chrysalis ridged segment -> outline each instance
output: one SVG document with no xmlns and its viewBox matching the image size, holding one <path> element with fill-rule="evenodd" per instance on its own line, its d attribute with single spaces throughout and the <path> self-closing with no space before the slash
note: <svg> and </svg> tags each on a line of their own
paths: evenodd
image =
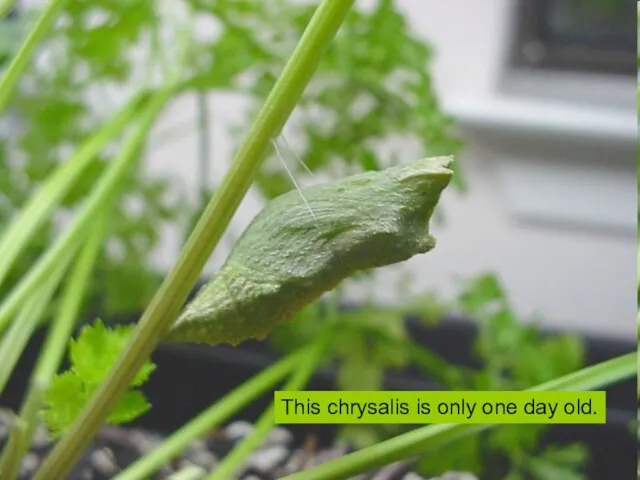
<svg viewBox="0 0 640 480">
<path fill-rule="evenodd" d="M 429 222 L 442 192 L 452 179 L 451 157 L 435 157 L 418 160 L 407 165 L 391 167 L 381 171 L 363 173 L 332 182 L 309 187 L 300 192 L 294 190 L 272 200 L 252 221 L 240 237 L 222 268 L 186 307 L 168 334 L 167 340 L 215 344 L 222 343 L 236 344 L 251 338 L 264 338 L 274 326 L 290 320 L 304 307 L 357 271 L 398 263 L 435 247 L 435 241 L 429 233 Z"/>
</svg>

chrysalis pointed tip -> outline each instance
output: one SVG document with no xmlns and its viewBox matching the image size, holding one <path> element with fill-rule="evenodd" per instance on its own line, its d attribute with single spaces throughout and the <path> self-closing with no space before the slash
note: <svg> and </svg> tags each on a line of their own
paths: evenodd
<svg viewBox="0 0 640 480">
<path fill-rule="evenodd" d="M 451 155 L 446 156 L 427 157 L 417 160 L 411 165 L 426 173 L 433 174 L 437 174 L 439 173 L 447 175 L 452 175 L 454 171 L 450 168 L 456 159 Z"/>
<path fill-rule="evenodd" d="M 445 188 L 451 180 L 454 172 L 449 167 L 454 161 L 453 156 L 442 156 L 440 157 L 430 157 L 417 160 L 400 169 L 397 174 L 396 178 L 402 182 L 408 182 L 417 181 L 421 183 L 425 180 L 433 180 L 432 185 L 439 185 L 441 190 Z"/>
</svg>

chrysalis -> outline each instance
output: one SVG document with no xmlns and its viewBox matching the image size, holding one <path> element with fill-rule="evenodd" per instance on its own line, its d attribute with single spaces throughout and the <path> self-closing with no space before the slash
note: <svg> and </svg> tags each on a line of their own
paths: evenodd
<svg viewBox="0 0 640 480">
<path fill-rule="evenodd" d="M 264 338 L 274 326 L 290 320 L 304 307 L 357 271 L 394 264 L 430 250 L 435 246 L 435 240 L 429 233 L 429 222 L 443 190 L 451 180 L 451 157 L 436 157 L 419 160 L 404 166 L 395 166 L 379 172 L 366 172 L 329 183 L 312 186 L 302 191 L 305 202 L 299 192 L 291 191 L 271 201 L 252 221 L 237 241 L 223 267 L 186 307 L 166 337 L 168 341 L 236 344 L 251 338 Z"/>
</svg>

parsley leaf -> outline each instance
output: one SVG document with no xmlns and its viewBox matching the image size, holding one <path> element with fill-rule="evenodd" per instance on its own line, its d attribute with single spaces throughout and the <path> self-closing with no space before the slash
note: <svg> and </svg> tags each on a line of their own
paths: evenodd
<svg viewBox="0 0 640 480">
<path fill-rule="evenodd" d="M 44 395 L 45 408 L 43 412 L 43 418 L 53 437 L 57 437 L 63 434 L 81 412 L 115 363 L 125 347 L 132 333 L 134 326 L 118 326 L 114 328 L 107 328 L 99 318 L 93 325 L 85 326 L 78 337 L 70 341 L 69 352 L 71 367 L 55 377 Z M 119 424 L 129 422 L 146 412 L 151 406 L 141 391 L 135 389 L 147 381 L 156 366 L 148 360 L 130 383 L 130 390 L 123 396 L 107 421 L 112 424 Z"/>
</svg>

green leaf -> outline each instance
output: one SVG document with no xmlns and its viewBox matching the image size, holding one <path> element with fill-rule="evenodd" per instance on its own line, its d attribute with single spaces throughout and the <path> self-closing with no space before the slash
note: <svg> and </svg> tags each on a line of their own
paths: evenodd
<svg viewBox="0 0 640 480">
<path fill-rule="evenodd" d="M 379 427 L 375 425 L 345 425 L 340 428 L 340 438 L 348 442 L 356 448 L 363 448 L 376 443 L 380 437 Z"/>
<path fill-rule="evenodd" d="M 468 471 L 480 476 L 483 474 L 482 441 L 481 436 L 475 435 L 459 439 L 454 442 L 437 449 L 433 450 L 419 460 L 418 469 L 422 474 L 427 476 L 438 475 L 448 471 Z"/>
<path fill-rule="evenodd" d="M 535 480 L 585 480 L 587 477 L 581 471 L 585 465 L 588 458 L 588 452 L 586 446 L 579 444 L 572 444 L 565 446 L 556 446 L 547 448 L 539 455 L 530 458 L 526 464 L 527 468 L 531 473 Z"/>
<path fill-rule="evenodd" d="M 545 425 L 505 425 L 491 432 L 487 435 L 488 439 L 487 443 L 493 449 L 501 452 L 507 456 L 519 456 L 521 452 L 529 452 L 534 450 L 537 445 L 541 435 L 548 427 Z"/>
<path fill-rule="evenodd" d="M 357 390 L 364 391 L 379 390 L 382 385 L 382 380 L 383 372 L 380 366 L 364 358 L 355 357 L 346 359 L 339 370 L 337 384 L 343 390 Z"/>
<path fill-rule="evenodd" d="M 112 329 L 107 329 L 99 318 L 94 324 L 83 328 L 79 338 L 70 342 L 70 357 L 73 371 L 88 385 L 99 385 L 116 362 L 130 338 L 132 331 L 131 327 L 118 326 Z M 155 366 L 147 362 L 136 376 L 132 382 L 132 386 L 137 386 L 145 382 Z"/>
<path fill-rule="evenodd" d="M 464 288 L 458 299 L 459 304 L 469 313 L 476 314 L 486 313 L 495 301 L 502 305 L 505 303 L 505 293 L 496 275 L 490 273 L 486 273 L 464 283 Z"/>
<path fill-rule="evenodd" d="M 547 448 L 541 456 L 547 460 L 567 465 L 582 465 L 588 458 L 588 450 L 583 444 L 572 444 L 560 447 L 556 446 Z"/>
<path fill-rule="evenodd" d="M 99 318 L 93 325 L 84 326 L 78 337 L 69 343 L 69 352 L 71 367 L 66 371 L 56 376 L 45 393 L 43 417 L 46 424 L 54 436 L 62 434 L 72 423 L 88 402 L 117 360 L 130 339 L 134 326 L 119 326 L 109 330 Z M 108 420 L 112 424 L 126 423 L 145 413 L 152 406 L 140 391 L 130 390 L 123 395 Z M 131 389 L 143 384 L 155 368 L 154 363 L 146 362 L 130 384 Z"/>
<path fill-rule="evenodd" d="M 513 372 L 518 381 L 518 388 L 526 388 L 575 371 L 583 365 L 585 357 L 584 345 L 581 339 L 574 335 L 563 335 L 529 342 L 521 346 L 519 355 L 514 358 L 513 367 Z"/>
<path fill-rule="evenodd" d="M 66 428 L 70 425 L 80 412 L 89 399 L 89 393 L 85 390 L 85 386 L 82 380 L 70 370 L 55 377 L 44 395 L 44 400 L 48 407 L 43 413 L 43 417 L 50 431 L 52 436 L 56 437 L 62 434 Z"/>
<path fill-rule="evenodd" d="M 109 422 L 113 424 L 120 424 L 130 422 L 150 409 L 151 405 L 140 391 L 129 391 L 123 396 L 112 413 L 109 418 Z"/>
</svg>

